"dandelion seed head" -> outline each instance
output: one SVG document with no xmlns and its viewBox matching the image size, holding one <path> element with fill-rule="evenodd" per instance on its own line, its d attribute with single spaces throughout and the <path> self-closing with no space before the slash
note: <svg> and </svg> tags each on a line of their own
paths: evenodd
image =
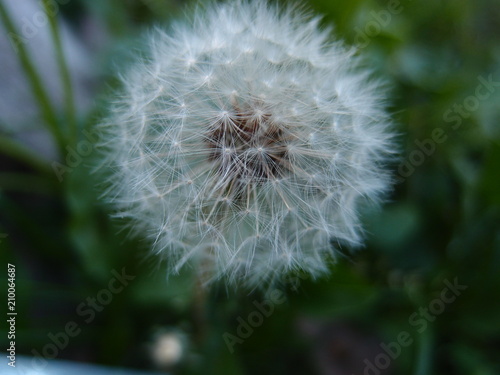
<svg viewBox="0 0 500 375">
<path fill-rule="evenodd" d="M 392 151 L 390 122 L 384 110 L 384 91 L 366 72 L 358 68 L 358 59 L 339 42 L 331 42 L 329 31 L 319 29 L 317 20 L 291 8 L 279 9 L 262 1 L 237 1 L 197 10 L 191 20 L 176 24 L 169 33 L 159 29 L 151 36 L 149 57 L 137 62 L 125 78 L 119 102 L 101 128 L 107 130 L 106 153 L 114 169 L 108 196 L 117 208 L 119 215 L 132 218 L 136 229 L 151 238 L 155 252 L 165 256 L 176 272 L 189 262 L 211 281 L 221 277 L 251 286 L 263 285 L 283 277 L 286 273 L 302 270 L 316 276 L 327 272 L 329 262 L 334 261 L 339 246 L 355 247 L 362 243 L 362 233 L 358 211 L 363 202 L 378 200 L 390 183 L 383 165 Z"/>
</svg>

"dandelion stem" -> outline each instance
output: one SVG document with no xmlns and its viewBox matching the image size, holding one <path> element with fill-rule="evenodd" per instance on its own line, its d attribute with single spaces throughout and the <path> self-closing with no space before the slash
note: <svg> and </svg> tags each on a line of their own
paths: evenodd
<svg viewBox="0 0 500 375">
<path fill-rule="evenodd" d="M 434 339 L 432 329 L 429 325 L 427 331 L 423 332 L 419 339 L 418 346 L 418 356 L 416 360 L 416 366 L 415 375 L 432 375 L 432 361 L 433 343 Z"/>
<path fill-rule="evenodd" d="M 207 289 L 203 282 L 203 275 L 198 274 L 197 272 L 194 289 L 195 288 L 194 294 L 193 305 L 193 315 L 194 333 L 195 341 L 200 345 L 202 344 L 206 334 L 207 318 L 206 316 L 207 312 Z"/>
</svg>

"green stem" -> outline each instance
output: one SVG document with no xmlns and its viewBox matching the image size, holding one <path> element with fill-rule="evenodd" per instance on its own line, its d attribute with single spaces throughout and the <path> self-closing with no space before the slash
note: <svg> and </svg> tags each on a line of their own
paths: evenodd
<svg viewBox="0 0 500 375">
<path fill-rule="evenodd" d="M 32 152 L 26 147 L 13 140 L 10 138 L 0 135 L 0 147 L 1 153 L 21 162 L 29 166 L 35 170 L 43 175 L 47 175 L 54 178 L 54 174 L 46 162 L 42 161 L 40 157 Z"/>
<path fill-rule="evenodd" d="M 31 88 L 40 108 L 44 121 L 56 140 L 62 155 L 64 152 L 65 141 L 60 128 L 59 128 L 56 114 L 45 91 L 41 80 L 35 69 L 35 68 L 30 59 L 24 45 L 27 41 L 27 39 L 21 36 L 18 32 L 10 16 L 4 6 L 3 2 L 0 2 L 0 17 L 8 34 L 8 36 L 12 43 L 15 44 L 14 48 L 18 55 L 21 64 L 24 70 Z"/>
<path fill-rule="evenodd" d="M 54 184 L 39 176 L 25 173 L 20 173 L 0 172 L 0 190 L 5 191 L 11 191 L 31 193 L 48 194 L 53 193 L 54 189 Z"/>
<path fill-rule="evenodd" d="M 72 144 L 76 144 L 77 136 L 77 124 L 75 106 L 73 91 L 70 73 L 68 67 L 63 51 L 59 29 L 59 26 L 57 21 L 56 14 L 51 14 L 50 9 L 49 0 L 44 0 L 43 3 L 45 12 L 49 20 L 51 33 L 55 48 L 57 63 L 58 63 L 62 79 L 64 97 L 65 99 L 65 107 L 66 117 L 70 130 L 70 139 Z"/>
<path fill-rule="evenodd" d="M 205 285 L 203 285 L 202 277 L 197 273 L 195 283 L 194 297 L 193 304 L 193 313 L 194 331 L 195 329 L 194 338 L 198 345 L 202 345 L 204 341 L 207 331 L 207 308 L 208 292 Z"/>
<path fill-rule="evenodd" d="M 434 336 L 431 325 L 428 325 L 427 329 L 420 335 L 418 342 L 418 351 L 416 364 L 415 375 L 432 375 L 432 361 L 434 341 Z"/>
</svg>

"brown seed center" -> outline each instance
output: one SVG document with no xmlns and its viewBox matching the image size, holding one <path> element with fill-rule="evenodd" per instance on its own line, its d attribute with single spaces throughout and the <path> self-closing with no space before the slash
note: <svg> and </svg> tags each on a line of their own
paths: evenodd
<svg viewBox="0 0 500 375">
<path fill-rule="evenodd" d="M 291 138 L 283 125 L 273 120 L 272 115 L 266 111 L 254 110 L 243 110 L 234 105 L 234 111 L 217 121 L 206 137 L 206 143 L 210 150 L 209 159 L 217 164 L 217 173 L 230 184 L 242 187 L 248 184 L 258 184 L 270 179 L 281 177 L 288 171 L 287 141 Z"/>
</svg>

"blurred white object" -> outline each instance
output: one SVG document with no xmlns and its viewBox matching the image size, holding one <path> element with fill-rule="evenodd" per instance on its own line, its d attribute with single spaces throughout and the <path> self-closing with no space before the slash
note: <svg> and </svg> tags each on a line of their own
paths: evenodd
<svg viewBox="0 0 500 375">
<path fill-rule="evenodd" d="M 167 375 L 166 373 L 152 372 L 148 371 L 134 370 L 93 365 L 75 362 L 60 360 L 45 360 L 35 359 L 23 356 L 17 356 L 16 361 L 16 367 L 12 367 L 7 370 L 8 375 L 85 375 L 91 374 L 94 375 Z"/>
<path fill-rule="evenodd" d="M 168 368 L 175 365 L 179 362 L 183 355 L 183 345 L 181 337 L 175 333 L 163 333 L 157 337 L 152 350 L 152 357 L 156 365 L 161 368 Z"/>
</svg>

